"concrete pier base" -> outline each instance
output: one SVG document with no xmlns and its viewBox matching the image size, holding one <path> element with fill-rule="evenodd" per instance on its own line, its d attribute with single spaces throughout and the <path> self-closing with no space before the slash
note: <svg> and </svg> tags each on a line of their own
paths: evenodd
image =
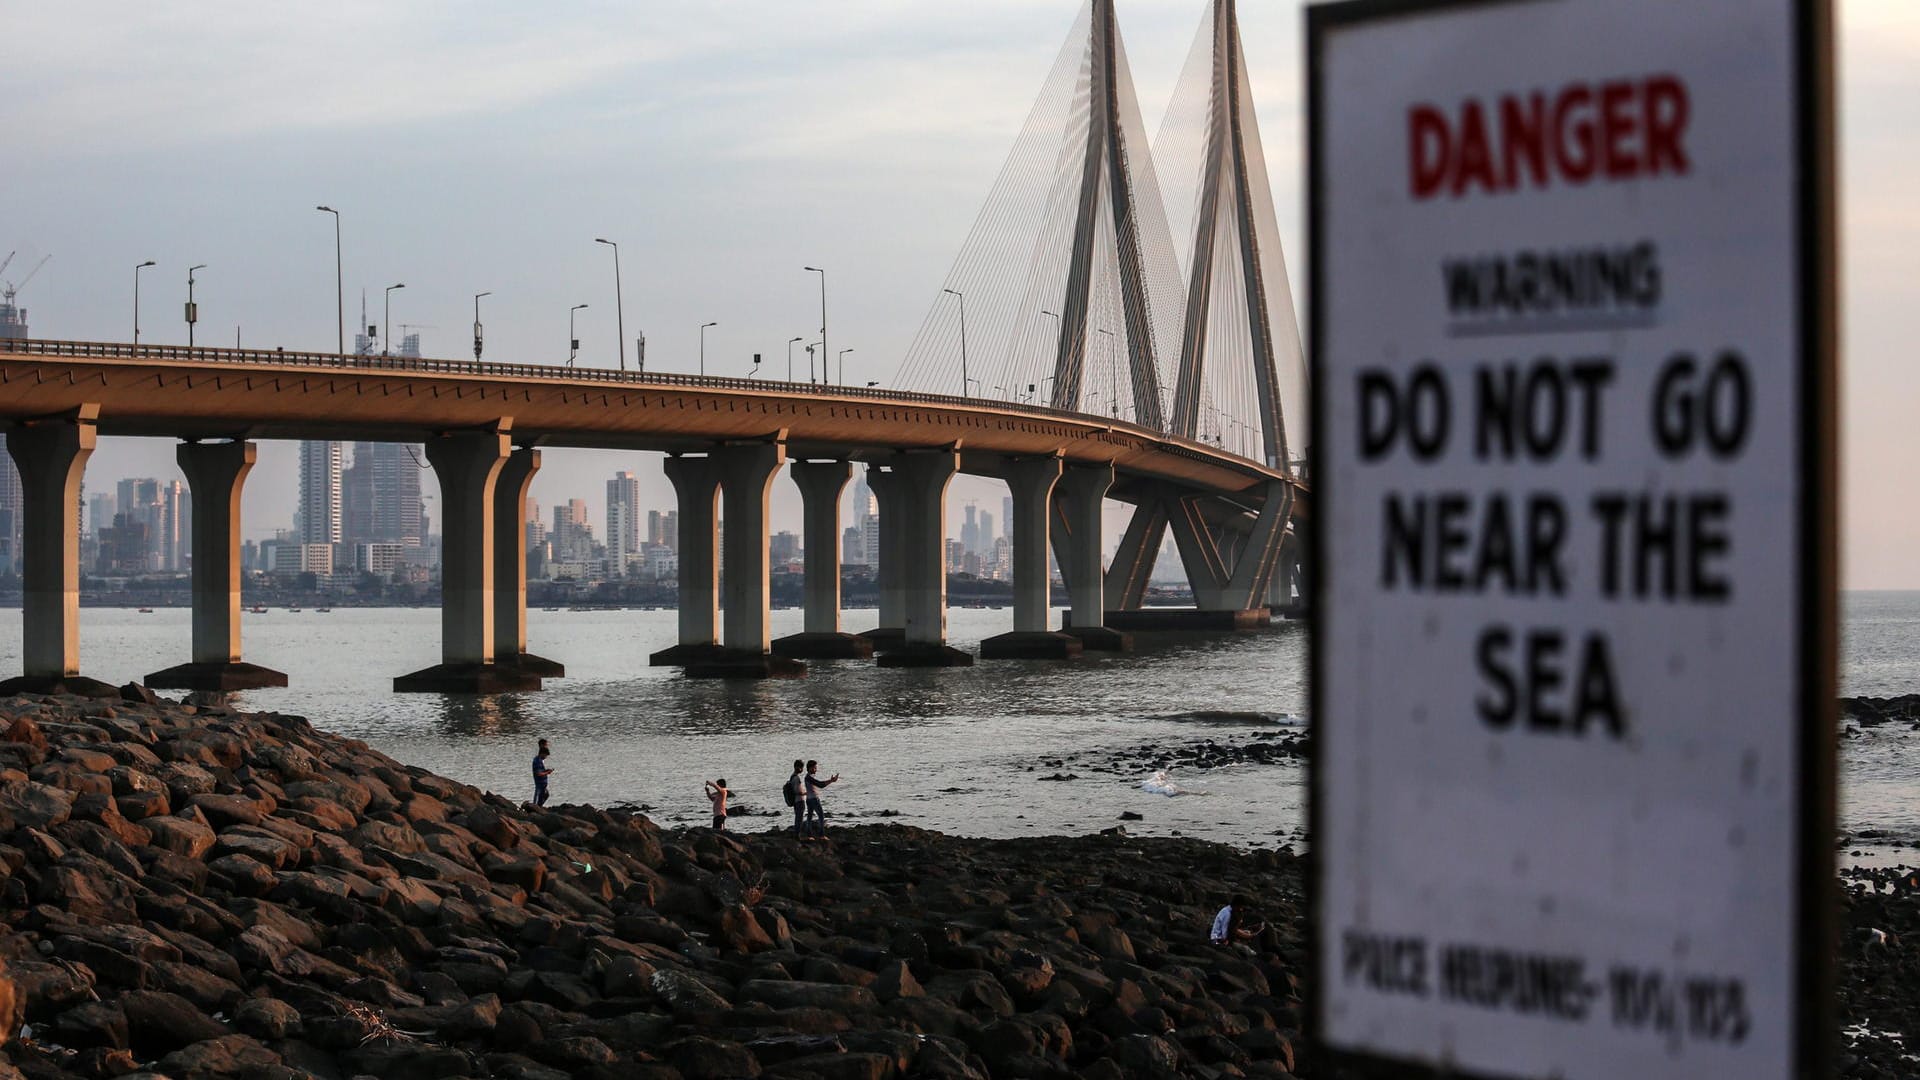
<svg viewBox="0 0 1920 1080">
<path fill-rule="evenodd" d="M 521 653 L 495 656 L 495 663 L 497 667 L 513 669 L 540 678 L 560 678 L 565 676 L 565 668 L 563 663 L 522 651 Z"/>
<path fill-rule="evenodd" d="M 685 666 L 695 664 L 720 662 L 726 650 L 716 642 L 694 642 L 677 644 L 651 654 L 649 658 L 649 666 Z"/>
<path fill-rule="evenodd" d="M 905 644 L 905 627 L 895 626 L 881 626 L 861 632 L 858 636 L 870 642 L 876 651 L 882 651 L 899 648 Z"/>
<path fill-rule="evenodd" d="M 289 686 L 288 676 L 284 673 L 242 661 L 197 661 L 178 665 L 147 675 L 144 680 L 148 688 L 213 692 L 228 692 Z"/>
<path fill-rule="evenodd" d="M 439 664 L 394 678 L 394 691 L 404 693 L 495 694 L 541 690 L 541 678 L 522 671 L 492 663 L 456 663 Z"/>
<path fill-rule="evenodd" d="M 875 643 L 867 637 L 839 632 L 813 632 L 809 631 L 781 637 L 771 642 L 771 650 L 775 655 L 795 660 L 848 659 L 868 659 L 875 653 Z"/>
<path fill-rule="evenodd" d="M 1046 631 L 1013 631 L 984 639 L 980 644 L 980 659 L 1068 659 L 1081 655 L 1084 650 L 1083 642 L 1071 635 Z"/>
<path fill-rule="evenodd" d="M 686 664 L 684 674 L 689 678 L 713 679 L 803 678 L 807 672 L 806 665 L 790 658 L 767 653 L 723 648 L 703 660 Z"/>
<path fill-rule="evenodd" d="M 974 666 L 975 659 L 973 655 L 962 650 L 943 644 L 920 642 L 907 642 L 880 654 L 876 661 L 876 666 L 888 668 L 937 668 Z"/>
<path fill-rule="evenodd" d="M 0 680 L 0 697 L 19 695 L 69 695 L 82 697 L 119 699 L 121 695 L 118 687 L 100 680 L 74 674 L 70 675 L 27 675 Z"/>
<path fill-rule="evenodd" d="M 1086 627 L 1063 626 L 1061 632 L 1078 640 L 1087 652 L 1131 652 L 1134 644 L 1133 635 L 1108 626 Z"/>
<path fill-rule="evenodd" d="M 1271 614 L 1265 607 L 1241 610 L 1178 608 L 1146 608 L 1124 611 L 1107 611 L 1104 624 L 1114 629 L 1132 631 L 1239 632 L 1262 629 L 1271 625 Z"/>
</svg>

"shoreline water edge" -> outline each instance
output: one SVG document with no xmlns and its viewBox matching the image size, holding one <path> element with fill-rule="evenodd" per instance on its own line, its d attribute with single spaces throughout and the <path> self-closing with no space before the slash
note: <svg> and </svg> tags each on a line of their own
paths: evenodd
<svg viewBox="0 0 1920 1080">
<path fill-rule="evenodd" d="M 426 772 L 291 716 L 173 703 L 130 685 L 119 700 L 24 696 L 0 700 L 0 1080 L 78 1077 L 686 1078 L 1319 1077 L 1301 1034 L 1305 966 L 1302 861 L 1290 848 L 1246 850 L 1192 839 L 1131 837 L 1120 826 L 1092 836 L 970 840 L 891 824 L 835 829 L 830 844 L 799 844 L 780 826 L 756 834 L 661 828 L 639 813 L 566 805 L 535 809 Z M 1843 873 L 1840 998 L 1847 1078 L 1908 1076 L 1920 1023 L 1920 873 L 1860 868 Z M 1238 946 L 1208 942 L 1213 915 L 1236 893 L 1248 897 L 1262 928 Z"/>
</svg>

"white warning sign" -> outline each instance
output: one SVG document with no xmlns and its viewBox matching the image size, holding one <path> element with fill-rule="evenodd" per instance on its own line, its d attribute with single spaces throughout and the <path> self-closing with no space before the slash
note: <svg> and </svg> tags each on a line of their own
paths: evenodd
<svg viewBox="0 0 1920 1080">
<path fill-rule="evenodd" d="M 1317 438 L 1311 496 L 1320 559 L 1314 618 L 1316 1032 L 1331 1050 L 1467 1075 L 1585 1077 L 1797 1077 L 1816 1062 L 1832 797 L 1831 381 L 1825 7 L 1786 0 L 1580 0 L 1422 5 L 1360 1 L 1310 11 L 1313 366 Z"/>
</svg>

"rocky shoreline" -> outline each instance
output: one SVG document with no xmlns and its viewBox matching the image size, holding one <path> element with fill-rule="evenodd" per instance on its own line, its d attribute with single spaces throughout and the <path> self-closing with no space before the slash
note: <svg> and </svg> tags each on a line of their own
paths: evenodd
<svg viewBox="0 0 1920 1080">
<path fill-rule="evenodd" d="M 1301 1057 L 1302 863 L 1288 852 L 1124 835 L 971 841 L 888 824 L 838 830 L 830 844 L 798 844 L 778 828 L 751 835 L 660 829 L 641 814 L 573 806 L 532 809 L 425 772 L 292 717 L 169 703 L 129 686 L 121 699 L 0 698 L 0 1077 L 418 1078 L 663 1078 L 1282 1077 L 1314 1074 Z M 1914 977 L 1920 960 L 1920 877 L 1849 882 L 1841 1003 L 1852 1027 L 1846 1077 L 1908 1075 L 1903 1039 L 1920 1036 Z M 1256 897 L 1267 925 L 1246 954 L 1205 943 L 1212 912 L 1235 891 Z M 1297 757 L 1293 732 L 1195 751 L 1190 765 Z"/>
</svg>

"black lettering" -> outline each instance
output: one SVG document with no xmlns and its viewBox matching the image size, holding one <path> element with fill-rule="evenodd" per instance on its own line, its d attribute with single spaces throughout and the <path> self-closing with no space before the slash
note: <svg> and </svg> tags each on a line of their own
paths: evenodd
<svg viewBox="0 0 1920 1080">
<path fill-rule="evenodd" d="M 1359 374 L 1360 456 L 1363 461 L 1378 460 L 1390 450 L 1395 440 L 1399 423 L 1398 401 L 1391 378 L 1385 373 L 1377 371 L 1364 371 Z"/>
<path fill-rule="evenodd" d="M 1594 460 L 1599 455 L 1602 424 L 1602 394 L 1614 377 L 1614 366 L 1610 358 L 1594 357 L 1575 361 L 1570 368 L 1570 375 L 1580 401 L 1581 454 L 1587 460 Z"/>
<path fill-rule="evenodd" d="M 1557 496 L 1537 495 L 1529 500 L 1527 548 L 1527 589 L 1539 593 L 1543 588 L 1555 595 L 1563 595 L 1566 587 L 1562 559 L 1562 549 L 1566 532 L 1566 509 Z M 1548 579 L 1544 587 L 1541 578 Z"/>
<path fill-rule="evenodd" d="M 1737 352 L 1727 351 L 1718 357 L 1708 378 L 1704 399 L 1701 405 L 1701 419 L 1707 443 L 1714 456 L 1724 460 L 1737 454 L 1745 441 L 1751 418 L 1751 390 L 1743 358 Z"/>
<path fill-rule="evenodd" d="M 1513 726 L 1517 705 L 1517 694 L 1514 680 L 1508 666 L 1513 634 L 1509 628 L 1496 626 L 1483 630 L 1477 646 L 1476 655 L 1483 679 L 1492 687 L 1493 694 L 1481 694 L 1475 701 L 1483 723 L 1497 730 L 1505 730 Z"/>
<path fill-rule="evenodd" d="M 1653 401 L 1653 432 L 1655 445 L 1666 457 L 1675 458 L 1685 453 L 1693 442 L 1691 396 L 1681 384 L 1690 382 L 1696 370 L 1696 363 L 1689 353 L 1676 353 L 1665 365 L 1656 379 Z"/>
<path fill-rule="evenodd" d="M 1416 460 L 1431 461 L 1443 451 L 1450 431 L 1450 403 L 1444 377 L 1440 369 L 1430 362 L 1416 367 L 1409 385 L 1405 410 L 1409 439 Z"/>
<path fill-rule="evenodd" d="M 1590 503 L 1593 514 L 1601 524 L 1600 593 L 1604 598 L 1616 598 L 1620 593 L 1621 528 L 1626 509 L 1626 497 L 1616 494 L 1595 494 Z"/>
<path fill-rule="evenodd" d="M 1466 573 L 1460 558 L 1473 537 L 1465 522 L 1472 503 L 1467 495 L 1459 493 L 1446 493 L 1438 496 L 1435 518 L 1434 586 L 1442 591 L 1458 591 L 1467 584 Z"/>
<path fill-rule="evenodd" d="M 1558 453 L 1565 434 L 1566 406 L 1565 392 L 1558 369 L 1548 361 L 1544 361 L 1534 368 L 1527 381 L 1527 400 L 1525 442 L 1535 460 L 1548 460 Z"/>
<path fill-rule="evenodd" d="M 1726 601 L 1732 593 L 1723 559 L 1729 552 L 1731 541 L 1728 530 L 1729 500 L 1722 494 L 1697 495 L 1691 501 L 1692 508 L 1688 566 L 1688 594 L 1702 600 Z"/>
<path fill-rule="evenodd" d="M 1605 636 L 1595 633 L 1586 636 L 1577 682 L 1572 712 L 1575 733 L 1585 735 L 1589 726 L 1597 723 L 1605 726 L 1607 734 L 1616 739 L 1625 738 L 1625 724 L 1614 675 L 1609 646 Z"/>
<path fill-rule="evenodd" d="M 1564 683 L 1562 659 L 1566 641 L 1561 631 L 1549 629 L 1529 631 L 1524 644 L 1527 685 L 1525 696 L 1528 728 L 1537 732 L 1557 733 L 1566 727 L 1566 716 L 1549 702 L 1550 698 L 1557 699 L 1559 689 Z"/>
<path fill-rule="evenodd" d="M 1483 367 L 1476 374 L 1477 397 L 1475 446 L 1477 456 L 1483 460 L 1493 453 L 1504 459 L 1511 459 L 1515 452 L 1515 396 L 1518 379 L 1514 365 L 1504 365 L 1497 367 Z M 1492 445 L 1497 437 L 1498 447 Z"/>
<path fill-rule="evenodd" d="M 1424 587 L 1425 554 L 1423 549 L 1426 532 L 1426 501 L 1421 498 L 1407 498 L 1397 495 L 1390 495 L 1385 498 L 1382 517 L 1384 530 L 1381 576 L 1382 588 L 1389 589 L 1400 587 L 1403 581 L 1408 589 L 1418 590 Z"/>
</svg>

